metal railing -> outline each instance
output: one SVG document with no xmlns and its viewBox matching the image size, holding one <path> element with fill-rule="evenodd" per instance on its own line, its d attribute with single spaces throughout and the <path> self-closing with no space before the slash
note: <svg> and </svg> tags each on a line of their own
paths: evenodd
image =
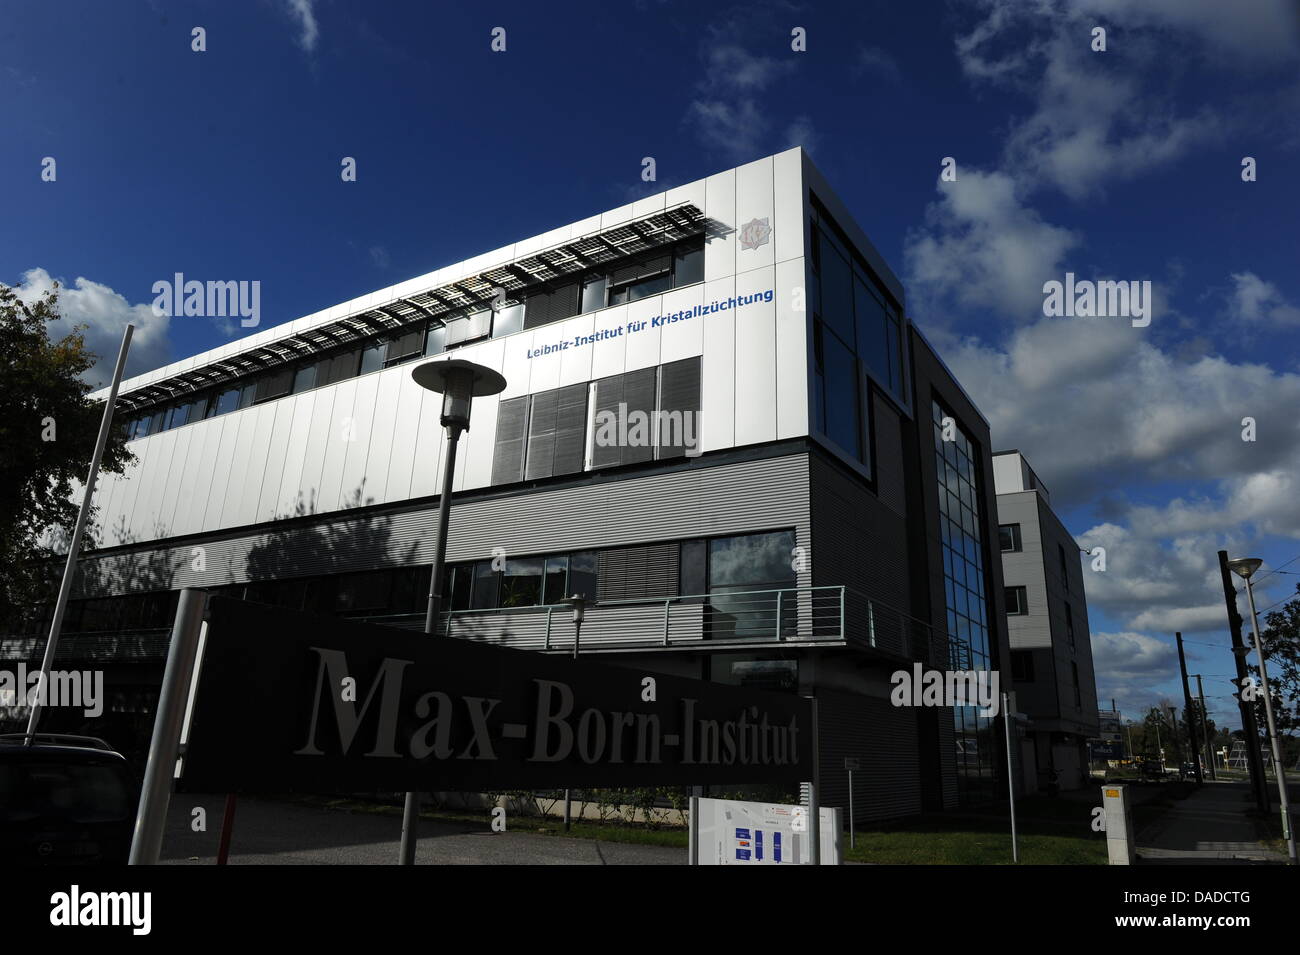
<svg viewBox="0 0 1300 955">
<path fill-rule="evenodd" d="M 667 597 L 608 600 L 587 606 L 581 628 L 582 648 L 669 647 L 697 644 L 718 646 L 826 643 L 846 643 L 869 647 L 899 658 L 924 660 L 938 666 L 946 665 L 949 640 L 928 624 L 844 586 L 824 586 Z M 552 650 L 572 648 L 575 636 L 571 608 L 567 603 L 509 608 L 452 611 L 441 615 L 442 634 L 525 649 Z M 423 629 L 423 614 L 363 618 L 369 622 L 413 630 Z"/>
</svg>

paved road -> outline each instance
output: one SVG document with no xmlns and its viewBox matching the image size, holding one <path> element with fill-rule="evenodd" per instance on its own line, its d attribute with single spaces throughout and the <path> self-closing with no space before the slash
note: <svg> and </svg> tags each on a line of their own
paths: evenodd
<svg viewBox="0 0 1300 955">
<path fill-rule="evenodd" d="M 1207 780 L 1201 788 L 1173 806 L 1147 829 L 1135 835 L 1136 853 L 1139 860 L 1161 864 L 1245 864 L 1265 862 L 1286 862 L 1286 855 L 1266 848 L 1259 842 L 1254 822 L 1246 813 L 1253 805 L 1249 785 L 1244 783 Z"/>
<path fill-rule="evenodd" d="M 354 813 L 246 797 L 238 801 L 229 864 L 289 864 L 346 865 L 394 864 L 398 856 L 401 816 Z M 495 834 L 484 823 L 435 823 L 421 819 L 416 859 L 418 864 L 549 865 L 647 865 L 686 864 L 686 851 L 681 849 L 570 839 L 527 832 L 525 819 L 518 830 Z M 176 795 L 172 800 L 162 852 L 164 864 L 213 864 L 216 858 L 225 798 Z M 195 806 L 206 809 L 206 832 L 192 832 L 191 823 Z"/>
</svg>

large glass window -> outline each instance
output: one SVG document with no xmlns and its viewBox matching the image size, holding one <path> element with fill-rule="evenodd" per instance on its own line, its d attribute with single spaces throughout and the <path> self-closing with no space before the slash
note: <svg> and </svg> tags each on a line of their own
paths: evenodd
<svg viewBox="0 0 1300 955">
<path fill-rule="evenodd" d="M 583 283 L 581 306 L 582 313 L 588 313 L 605 307 L 605 300 L 608 279 L 605 274 L 589 276 Z"/>
<path fill-rule="evenodd" d="M 944 441 L 944 419 L 952 417 L 937 400 L 932 402 L 932 420 L 948 623 L 949 665 L 952 669 L 971 670 L 989 669 L 989 648 L 978 477 L 977 450 L 961 427 L 954 422 L 953 440 Z M 953 710 L 959 800 L 968 803 L 994 798 L 994 767 L 992 725 L 988 717 L 981 716 L 977 708 L 962 706 Z"/>
<path fill-rule="evenodd" d="M 861 409 L 856 361 L 851 351 L 832 333 L 824 336 L 825 401 L 826 435 L 848 453 L 859 460 L 862 456 L 860 419 Z"/>
<path fill-rule="evenodd" d="M 776 532 L 715 539 L 708 541 L 708 578 L 710 599 L 706 631 L 712 639 L 754 638 L 773 638 L 777 636 L 777 610 L 779 599 L 774 592 L 795 587 L 796 578 L 791 555 L 796 542 L 793 530 Z M 781 629 L 788 632 L 795 626 L 794 601 L 782 602 Z"/>
<path fill-rule="evenodd" d="M 378 370 L 383 366 L 385 350 L 385 343 L 377 343 L 364 348 L 361 354 L 360 369 L 359 374 L 363 375 Z"/>
<path fill-rule="evenodd" d="M 500 606 L 504 608 L 534 606 L 543 603 L 542 597 L 543 561 L 540 557 L 506 560 L 502 574 L 500 589 Z"/>
<path fill-rule="evenodd" d="M 691 243 L 686 243 L 678 247 L 674 256 L 674 275 L 673 282 L 675 288 L 703 281 L 704 277 L 704 247 L 703 240 Z"/>
</svg>

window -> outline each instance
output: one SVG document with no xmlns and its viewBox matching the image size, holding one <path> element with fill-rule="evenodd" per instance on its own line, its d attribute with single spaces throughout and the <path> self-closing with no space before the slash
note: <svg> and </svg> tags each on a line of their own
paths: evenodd
<svg viewBox="0 0 1300 955">
<path fill-rule="evenodd" d="M 1027 602 L 1026 588 L 1022 585 L 1004 588 L 1004 596 L 1007 615 L 1025 615 L 1029 613 Z"/>
<path fill-rule="evenodd" d="M 1058 542 L 1058 549 L 1060 562 L 1062 583 L 1063 589 L 1068 593 L 1070 589 L 1069 582 L 1069 567 L 1065 549 L 1063 545 Z"/>
<path fill-rule="evenodd" d="M 657 369 L 651 367 L 597 380 L 592 460 L 593 468 L 624 465 L 652 460 L 654 455 L 653 438 Z"/>
<path fill-rule="evenodd" d="M 310 390 L 315 387 L 319 364 L 312 364 L 298 368 L 295 372 L 291 391 L 295 394 Z"/>
<path fill-rule="evenodd" d="M 832 218 L 814 197 L 811 258 L 813 271 L 817 277 L 809 291 L 812 311 L 849 351 L 864 363 L 878 382 L 899 400 L 905 402 L 902 319 L 890 296 Z M 815 344 L 815 348 L 829 350 L 832 343 L 827 340 Z M 826 411 L 830 412 L 830 399 L 825 397 Z M 823 400 L 818 396 L 819 411 Z"/>
<path fill-rule="evenodd" d="M 580 472 L 584 466 L 588 391 L 587 384 L 579 384 L 530 396 L 527 445 L 525 450 L 524 477 L 530 480 Z"/>
<path fill-rule="evenodd" d="M 524 305 L 520 303 L 507 305 L 495 311 L 492 322 L 492 337 L 497 338 L 512 334 L 523 329 L 524 325 Z"/>
<path fill-rule="evenodd" d="M 851 351 L 834 333 L 823 335 L 825 379 L 825 411 L 827 436 L 851 456 L 862 460 L 861 434 L 861 404 L 858 385 L 857 361 Z"/>
<path fill-rule="evenodd" d="M 590 276 L 584 281 L 582 291 L 581 310 L 584 314 L 606 307 L 607 276 L 602 274 Z"/>
<path fill-rule="evenodd" d="M 499 606 L 504 608 L 533 606 L 543 604 L 543 571 L 544 561 L 539 557 L 506 560 L 500 583 L 500 601 Z"/>
<path fill-rule="evenodd" d="M 696 357 L 665 364 L 659 367 L 659 391 L 655 438 L 656 456 L 662 459 L 698 454 L 700 441 L 701 359 Z"/>
<path fill-rule="evenodd" d="M 384 343 L 375 343 L 363 348 L 361 354 L 359 375 L 363 375 L 380 369 L 383 365 L 386 347 Z"/>
<path fill-rule="evenodd" d="M 441 354 L 446 350 L 446 330 L 445 325 L 441 325 L 431 326 L 426 337 L 424 353 L 427 356 L 431 356 Z"/>
<path fill-rule="evenodd" d="M 499 402 L 492 472 L 492 484 L 511 483 L 524 479 L 533 480 L 583 471 L 585 455 L 588 387 L 585 383 Z"/>
<path fill-rule="evenodd" d="M 704 243 L 703 238 L 683 243 L 676 248 L 674 255 L 673 287 L 677 288 L 703 281 L 704 277 Z"/>
<path fill-rule="evenodd" d="M 292 385 L 293 373 L 290 368 L 282 368 L 269 373 L 257 380 L 253 399 L 255 403 L 274 400 L 289 394 Z"/>
<path fill-rule="evenodd" d="M 1022 552 L 1021 525 L 1017 524 L 999 525 L 999 532 L 1000 548 L 1002 552 Z"/>
<path fill-rule="evenodd" d="M 499 574 L 493 570 L 490 561 L 481 561 L 473 564 L 473 582 L 470 603 L 470 609 L 493 609 L 499 606 L 498 598 L 499 590 Z"/>
<path fill-rule="evenodd" d="M 1034 682 L 1035 678 L 1032 651 L 1017 651 L 1013 650 L 1010 655 L 1011 659 L 1012 675 L 1013 683 L 1025 683 Z"/>
<path fill-rule="evenodd" d="M 385 357 L 385 367 L 402 363 L 418 356 L 422 353 L 424 341 L 424 328 L 422 323 L 406 329 L 402 334 L 388 342 Z"/>
<path fill-rule="evenodd" d="M 1076 709 L 1081 708 L 1081 688 L 1077 663 L 1072 662 L 1071 665 L 1073 689 L 1074 693 L 1074 705 Z"/>
<path fill-rule="evenodd" d="M 708 589 L 709 595 L 707 632 L 712 639 L 772 636 L 777 632 L 777 595 L 762 592 L 793 588 L 797 581 L 790 559 L 796 540 L 794 531 L 776 532 L 715 539 L 708 541 Z M 782 615 L 781 627 L 784 632 L 795 625 L 792 604 Z"/>
<path fill-rule="evenodd" d="M 577 280 L 532 292 L 526 297 L 523 326 L 525 329 L 537 327 L 579 314 L 579 303 L 582 287 Z"/>
<path fill-rule="evenodd" d="M 659 275 L 631 282 L 611 288 L 609 292 L 609 305 L 613 306 L 639 300 L 670 289 L 671 277 L 666 271 Z"/>
<path fill-rule="evenodd" d="M 1072 611 L 1071 607 L 1069 603 L 1064 603 L 1065 612 L 1066 632 L 1068 644 L 1072 651 L 1076 648 L 1074 627 Z"/>
<path fill-rule="evenodd" d="M 334 607 L 335 611 L 340 613 L 359 614 L 363 613 L 380 614 L 388 612 L 392 579 L 389 571 L 381 570 L 343 575 L 337 578 L 337 589 L 335 594 Z"/>
</svg>

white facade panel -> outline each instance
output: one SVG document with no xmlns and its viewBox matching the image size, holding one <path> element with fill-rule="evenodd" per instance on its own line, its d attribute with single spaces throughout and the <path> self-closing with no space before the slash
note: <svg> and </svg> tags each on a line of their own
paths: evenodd
<svg viewBox="0 0 1300 955">
<path fill-rule="evenodd" d="M 391 452 L 388 460 L 384 498 L 385 502 L 403 500 L 411 496 L 411 482 L 418 435 L 423 428 L 435 428 L 439 426 L 436 419 L 430 422 L 421 421 L 421 395 L 426 391 L 411 379 L 408 367 L 405 374 L 394 375 L 397 395 L 394 426 L 391 438 Z"/>
<path fill-rule="evenodd" d="M 350 424 L 344 424 L 349 440 L 344 441 L 345 448 L 339 496 L 336 508 L 341 509 L 373 503 L 375 496 L 370 484 L 366 468 L 374 433 L 374 421 L 376 401 L 380 378 L 388 372 L 377 372 L 358 378 Z M 393 369 L 391 373 L 396 373 L 401 369 Z"/>
<path fill-rule="evenodd" d="M 300 486 L 294 500 L 289 505 L 292 513 L 313 513 L 321 510 L 321 483 L 324 472 L 324 462 L 333 431 L 333 407 L 338 386 L 331 386 L 316 390 L 308 440 L 303 460 Z"/>
<path fill-rule="evenodd" d="M 421 425 L 418 432 L 411 479 L 410 498 L 419 498 L 437 495 L 441 488 L 441 473 L 443 453 L 444 429 L 440 424 L 441 396 L 421 388 L 419 417 Z M 475 423 L 471 420 L 471 430 Z"/>
<path fill-rule="evenodd" d="M 390 461 L 394 448 L 394 436 L 399 423 L 398 410 L 401 382 L 409 377 L 412 364 L 384 370 L 378 377 L 378 385 L 371 427 L 371 436 L 364 468 L 366 480 L 366 496 L 378 504 L 387 500 L 387 482 Z"/>
<path fill-rule="evenodd" d="M 736 297 L 760 296 L 764 299 L 735 309 L 735 422 L 734 443 L 739 444 L 760 443 L 776 439 L 777 430 L 776 384 L 777 372 L 776 335 L 776 301 L 774 293 L 774 268 L 769 266 L 740 274 L 736 278 Z"/>
<path fill-rule="evenodd" d="M 570 347 L 560 353 L 559 361 L 560 367 L 557 388 L 592 380 L 593 376 L 593 349 L 589 347 Z M 588 314 L 568 320 L 565 324 L 567 333 L 575 337 L 592 335 L 595 327 L 594 314 Z"/>
<path fill-rule="evenodd" d="M 661 326 L 652 324 L 650 320 L 664 314 L 662 295 L 655 295 L 630 303 L 627 308 L 627 321 L 624 333 L 626 338 L 624 371 L 657 366 L 660 362 L 660 348 Z"/>
<path fill-rule="evenodd" d="M 737 231 L 735 271 L 739 275 L 752 269 L 772 265 L 775 260 L 775 246 L 771 237 L 779 224 L 774 222 L 773 201 L 773 164 L 771 156 L 739 167 L 735 170 L 736 188 L 735 227 Z M 751 244 L 760 243 L 753 247 L 746 248 L 743 231 L 752 222 L 754 231 Z M 762 224 L 765 219 L 768 232 L 763 236 Z"/>
<path fill-rule="evenodd" d="M 301 399 L 302 395 L 294 395 L 272 403 L 267 407 L 271 414 L 270 434 L 265 453 L 265 463 L 257 495 L 253 521 L 259 523 L 275 519 L 283 473 L 287 464 L 287 451 L 295 408 Z"/>
<path fill-rule="evenodd" d="M 525 330 L 502 340 L 504 345 L 502 374 L 506 381 L 506 388 L 501 394 L 502 400 L 518 397 L 529 393 L 532 370 L 532 362 L 529 357 L 535 335 L 533 330 Z M 543 332 L 552 330 L 544 327 Z"/>
<path fill-rule="evenodd" d="M 724 234 L 711 236 L 706 240 L 705 263 L 705 281 L 709 282 L 735 274 L 737 240 L 736 235 L 736 175 L 733 169 L 706 179 L 706 215 L 722 229 Z"/>
<path fill-rule="evenodd" d="M 312 423 L 315 407 L 320 394 L 315 390 L 294 397 L 293 414 L 290 420 L 285 466 L 282 470 L 274 505 L 275 517 L 282 518 L 294 516 L 303 485 L 304 464 L 308 457 L 307 451 L 312 432 Z"/>
<path fill-rule="evenodd" d="M 195 426 L 185 426 L 175 432 L 175 440 L 171 452 L 172 459 L 157 514 L 157 526 L 163 530 L 161 536 L 176 536 L 178 532 L 176 528 L 176 515 L 189 459 L 191 443 L 194 435 Z"/>
<path fill-rule="evenodd" d="M 593 333 L 599 335 L 604 331 L 612 336 L 588 346 L 592 351 L 592 376 L 594 380 L 622 373 L 625 367 L 626 353 L 626 336 L 627 306 L 620 305 L 594 313 Z"/>
<path fill-rule="evenodd" d="M 242 476 L 240 493 L 237 499 L 231 522 L 236 525 L 253 524 L 257 518 L 257 510 L 268 464 L 268 453 L 279 401 L 255 406 L 252 413 L 255 423 L 247 449 L 246 463 L 236 472 Z M 246 443 L 241 431 L 241 444 Z"/>
<path fill-rule="evenodd" d="M 702 316 L 704 345 L 702 363 L 700 442 L 701 452 L 707 452 L 732 447 L 735 442 L 735 310 L 726 310 Z M 734 277 L 729 276 L 724 279 L 705 283 L 705 302 L 725 300 L 734 295 L 735 283 Z"/>
<path fill-rule="evenodd" d="M 334 403 L 326 435 L 324 460 L 319 486 L 318 509 L 323 512 L 337 509 L 339 499 L 344 490 L 343 472 L 349 446 L 357 439 L 353 413 L 359 379 L 353 379 L 333 386 L 335 391 Z"/>
<path fill-rule="evenodd" d="M 802 151 L 796 148 L 780 153 L 773 157 L 773 181 L 774 203 L 773 207 L 774 225 L 772 239 L 774 243 L 776 262 L 782 262 L 804 256 L 805 238 L 809 219 L 806 213 L 806 199 L 802 175 Z"/>
<path fill-rule="evenodd" d="M 776 437 L 782 440 L 808 434 L 810 417 L 808 380 L 811 346 L 805 292 L 805 258 L 777 262 L 775 269 L 776 331 Z"/>
<path fill-rule="evenodd" d="M 660 332 L 660 363 L 667 363 L 701 355 L 703 350 L 703 330 L 706 319 L 702 316 L 695 316 L 686 319 L 665 324 Z M 662 310 L 665 315 L 688 312 L 703 304 L 706 287 L 703 282 L 664 293 Z"/>
</svg>

